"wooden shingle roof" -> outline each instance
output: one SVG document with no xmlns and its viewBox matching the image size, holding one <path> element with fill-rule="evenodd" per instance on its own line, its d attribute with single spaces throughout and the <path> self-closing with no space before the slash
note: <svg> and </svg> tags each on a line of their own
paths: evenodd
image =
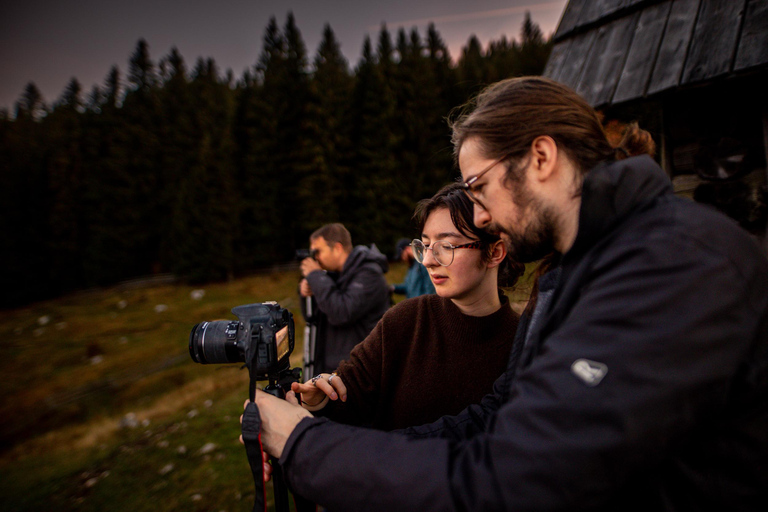
<svg viewBox="0 0 768 512">
<path fill-rule="evenodd" d="M 569 0 L 554 38 L 555 42 L 544 75 L 570 86 L 583 96 L 596 108 L 635 100 L 678 88 L 768 68 L 768 0 Z"/>
</svg>

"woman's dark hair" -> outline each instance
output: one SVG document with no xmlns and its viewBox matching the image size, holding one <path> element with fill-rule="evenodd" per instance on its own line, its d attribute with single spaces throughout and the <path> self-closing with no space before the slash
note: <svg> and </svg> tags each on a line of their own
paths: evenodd
<svg viewBox="0 0 768 512">
<path fill-rule="evenodd" d="M 463 114 L 451 122 L 454 153 L 456 159 L 463 143 L 470 138 L 476 137 L 485 157 L 489 159 L 508 159 L 512 162 L 518 162 L 527 155 L 534 140 L 541 135 L 550 136 L 575 164 L 582 175 L 603 161 L 620 159 L 645 153 L 653 155 L 656 148 L 650 135 L 635 123 L 628 125 L 623 138 L 617 147 L 613 147 L 608 141 L 599 115 L 582 97 L 564 85 L 543 77 L 521 77 L 501 81 L 489 86 L 462 108 Z M 515 179 L 513 174 L 516 166 L 509 166 L 508 177 Z"/>
<path fill-rule="evenodd" d="M 474 225 L 474 206 L 472 202 L 467 196 L 460 183 L 452 183 L 441 188 L 435 195 L 428 199 L 424 199 L 418 202 L 413 217 L 418 225 L 418 232 L 422 233 L 429 215 L 436 210 L 443 208 L 448 210 L 452 221 L 460 233 L 471 239 L 481 241 L 482 261 L 487 261 L 491 258 L 493 244 L 500 240 L 499 235 L 493 235 Z M 524 265 L 507 257 L 499 267 L 499 287 L 512 287 L 525 270 Z"/>
</svg>

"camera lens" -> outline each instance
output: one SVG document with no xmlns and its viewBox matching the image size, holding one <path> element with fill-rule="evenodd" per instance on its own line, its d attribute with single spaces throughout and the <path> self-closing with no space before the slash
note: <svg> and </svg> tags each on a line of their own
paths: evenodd
<svg viewBox="0 0 768 512">
<path fill-rule="evenodd" d="M 241 328 L 239 322 L 235 321 L 220 320 L 200 323 L 195 325 L 190 333 L 189 346 L 190 357 L 196 362 L 203 364 L 230 363 L 245 362 L 244 354 L 238 344 L 238 332 Z"/>
</svg>

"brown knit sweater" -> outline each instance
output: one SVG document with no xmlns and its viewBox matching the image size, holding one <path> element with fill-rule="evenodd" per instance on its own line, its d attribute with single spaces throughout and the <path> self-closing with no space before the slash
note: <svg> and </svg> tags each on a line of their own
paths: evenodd
<svg viewBox="0 0 768 512">
<path fill-rule="evenodd" d="M 483 317 L 465 316 L 450 300 L 434 295 L 426 295 L 402 301 L 388 311 L 366 339 L 353 348 L 348 360 L 342 361 L 337 371 L 348 388 L 348 401 L 330 401 L 321 414 L 341 422 L 390 430 L 432 422 L 442 416 L 456 414 L 492 391 L 493 382 L 505 370 L 519 318 L 510 308 L 507 298 L 501 294 L 502 306 L 496 313 Z"/>
</svg>

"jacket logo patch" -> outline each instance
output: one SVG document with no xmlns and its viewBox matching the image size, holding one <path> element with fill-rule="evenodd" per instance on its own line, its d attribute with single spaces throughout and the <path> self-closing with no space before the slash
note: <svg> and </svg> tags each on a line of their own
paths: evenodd
<svg viewBox="0 0 768 512">
<path fill-rule="evenodd" d="M 594 387 L 600 383 L 607 373 L 608 369 L 607 365 L 602 363 L 585 359 L 577 359 L 571 366 L 571 370 L 575 376 L 584 382 L 587 386 Z"/>
</svg>

